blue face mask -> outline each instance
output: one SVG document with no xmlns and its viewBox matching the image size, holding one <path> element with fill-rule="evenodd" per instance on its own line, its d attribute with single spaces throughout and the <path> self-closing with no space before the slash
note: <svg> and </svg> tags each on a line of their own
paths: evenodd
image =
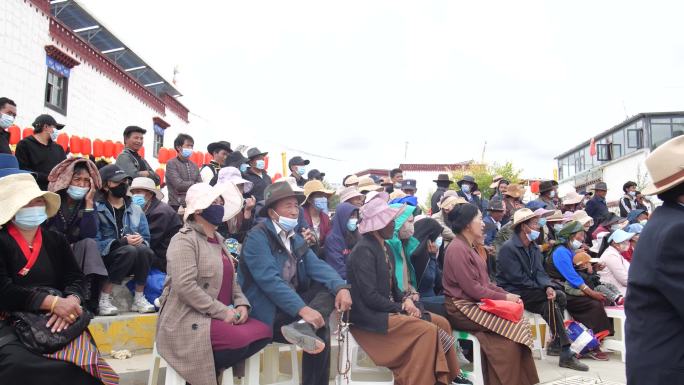
<svg viewBox="0 0 684 385">
<path fill-rule="evenodd" d="M 469 184 L 465 184 L 465 183 L 461 186 L 461 190 L 465 193 L 467 194 L 470 193 L 471 189 L 471 186 Z"/>
<path fill-rule="evenodd" d="M 211 224 L 215 226 L 219 226 L 222 223 L 224 214 L 225 214 L 225 209 L 223 205 L 213 204 L 203 210 L 200 216 L 206 220 Z"/>
<path fill-rule="evenodd" d="M 551 198 L 555 198 L 556 194 L 556 192 L 552 190 L 549 194 L 550 199 Z"/>
<path fill-rule="evenodd" d="M 348 221 L 346 226 L 349 231 L 352 232 L 356 231 L 356 230 L 358 226 L 358 219 L 356 218 L 350 218 Z"/>
<path fill-rule="evenodd" d="M 319 197 L 321 198 L 315 198 L 313 203 L 316 208 L 321 211 L 327 212 L 328 208 L 328 199 L 324 197 Z"/>
<path fill-rule="evenodd" d="M 46 221 L 48 217 L 46 211 L 46 206 L 34 206 L 32 207 L 26 207 L 21 209 L 16 213 L 13 221 L 15 225 L 22 229 L 27 230 L 35 229 L 41 224 Z"/>
<path fill-rule="evenodd" d="M 297 173 L 301 176 L 303 176 L 305 174 L 306 170 L 307 169 L 303 166 L 298 166 L 296 167 Z"/>
<path fill-rule="evenodd" d="M 248 165 L 243 163 L 239 167 L 239 169 L 241 173 L 245 173 L 247 170 L 249 166 Z"/>
<path fill-rule="evenodd" d="M 582 242 L 578 240 L 573 240 L 572 242 L 572 246 L 574 250 L 575 250 L 579 249 L 582 245 Z"/>
<path fill-rule="evenodd" d="M 276 213 L 278 217 L 278 224 L 281 228 L 283 230 L 288 233 L 293 230 L 294 230 L 298 223 L 298 220 L 287 217 L 281 216 L 280 215 Z"/>
<path fill-rule="evenodd" d="M 441 247 L 443 243 L 443 238 L 444 237 L 440 236 L 435 239 L 435 244 L 437 248 Z"/>
<path fill-rule="evenodd" d="M 88 192 L 89 188 L 82 187 L 78 186 L 70 185 L 67 190 L 67 193 L 71 199 L 78 201 L 82 200 Z"/>
<path fill-rule="evenodd" d="M 132 196 L 132 202 L 137 205 L 141 207 L 145 205 L 146 202 L 145 197 L 143 194 L 135 194 L 133 195 Z"/>
<path fill-rule="evenodd" d="M 633 197 L 637 196 L 636 195 L 636 191 L 630 191 L 628 194 Z"/>
<path fill-rule="evenodd" d="M 193 154 L 193 149 L 183 148 L 181 154 L 183 157 L 187 159 L 188 158 Z"/>
<path fill-rule="evenodd" d="M 540 232 L 536 230 L 530 230 L 532 231 L 528 234 L 527 235 L 528 240 L 531 242 L 535 241 L 540 236 Z"/>
<path fill-rule="evenodd" d="M 56 129 L 54 129 L 50 135 L 52 141 L 55 142 L 56 142 L 57 139 L 59 134 L 58 133 Z"/>
<path fill-rule="evenodd" d="M 547 222 L 547 218 L 540 218 L 539 221 L 539 225 L 542 229 L 545 225 L 546 227 Z"/>
<path fill-rule="evenodd" d="M 257 169 L 262 170 L 266 169 L 265 168 L 265 160 L 257 160 L 255 165 Z"/>
<path fill-rule="evenodd" d="M 12 125 L 14 121 L 14 117 L 11 115 L 7 114 L 3 114 L 1 115 L 0 116 L 0 128 L 5 129 Z"/>
</svg>

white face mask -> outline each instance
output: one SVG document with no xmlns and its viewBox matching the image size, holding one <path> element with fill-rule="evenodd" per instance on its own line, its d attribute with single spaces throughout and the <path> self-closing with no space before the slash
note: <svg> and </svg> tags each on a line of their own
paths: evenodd
<svg viewBox="0 0 684 385">
<path fill-rule="evenodd" d="M 5 129 L 9 127 L 13 124 L 14 120 L 14 119 L 13 115 L 5 114 L 4 113 L 0 115 L 0 128 Z"/>
</svg>

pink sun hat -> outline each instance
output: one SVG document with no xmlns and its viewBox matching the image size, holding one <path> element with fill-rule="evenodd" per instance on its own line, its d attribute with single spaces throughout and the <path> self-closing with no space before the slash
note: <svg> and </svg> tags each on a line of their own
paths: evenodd
<svg viewBox="0 0 684 385">
<path fill-rule="evenodd" d="M 383 229 L 392 221 L 404 211 L 405 207 L 399 208 L 391 208 L 384 199 L 372 199 L 367 203 L 361 207 L 360 211 L 359 232 L 362 234 Z"/>
</svg>

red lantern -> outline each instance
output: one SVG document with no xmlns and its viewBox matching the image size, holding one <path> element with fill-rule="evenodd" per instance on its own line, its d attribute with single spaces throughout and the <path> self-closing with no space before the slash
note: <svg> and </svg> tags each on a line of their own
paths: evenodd
<svg viewBox="0 0 684 385">
<path fill-rule="evenodd" d="M 272 182 L 276 182 L 277 181 L 281 178 L 282 178 L 282 177 L 281 173 L 276 173 L 272 178 Z"/>
<path fill-rule="evenodd" d="M 94 155 L 96 159 L 98 159 L 104 156 L 104 143 L 99 139 L 95 139 L 93 143 L 93 155 Z"/>
<path fill-rule="evenodd" d="M 58 135 L 57 142 L 64 150 L 66 152 L 69 146 L 69 138 L 68 134 L 64 133 L 62 133 Z"/>
<path fill-rule="evenodd" d="M 206 152 L 204 155 L 204 160 L 203 164 L 209 164 L 213 157 L 210 153 Z"/>
<path fill-rule="evenodd" d="M 264 170 L 268 170 L 269 161 L 269 157 L 267 156 L 264 157 L 265 165 Z"/>
<path fill-rule="evenodd" d="M 10 145 L 15 145 L 20 141 L 21 137 L 21 132 L 19 127 L 15 125 L 11 125 L 7 130 L 8 131 L 10 135 L 9 142 Z"/>
<path fill-rule="evenodd" d="M 33 128 L 28 127 L 24 129 L 22 133 L 22 138 L 26 138 L 33 135 L 34 131 Z"/>
<path fill-rule="evenodd" d="M 540 188 L 540 181 L 535 181 L 530 184 L 531 192 L 537 194 L 539 194 Z"/>
<path fill-rule="evenodd" d="M 143 145 L 138 152 L 138 154 L 139 154 L 141 158 L 145 158 L 145 149 Z"/>
<path fill-rule="evenodd" d="M 91 140 L 88 138 L 85 138 L 85 137 L 81 139 L 81 153 L 85 156 L 83 157 L 88 157 L 91 155 L 92 151 Z"/>
<path fill-rule="evenodd" d="M 160 164 L 166 164 L 169 159 L 169 150 L 163 147 L 161 147 L 158 151 L 157 157 Z"/>
<path fill-rule="evenodd" d="M 118 141 L 114 144 L 114 157 L 118 157 L 119 153 L 120 155 L 124 148 L 124 147 L 123 143 L 122 143 Z"/>
<path fill-rule="evenodd" d="M 113 156 L 114 152 L 114 144 L 111 140 L 107 140 L 104 142 L 103 149 L 103 156 L 107 158 L 111 158 Z"/>
<path fill-rule="evenodd" d="M 159 176 L 160 180 L 160 187 L 164 185 L 165 183 L 165 171 L 163 168 L 159 168 L 156 170 L 156 174 Z"/>
<path fill-rule="evenodd" d="M 174 149 L 168 149 L 168 157 L 167 161 L 174 158 L 178 155 L 176 150 Z"/>
<path fill-rule="evenodd" d="M 72 135 L 70 139 L 69 144 L 70 152 L 75 155 L 81 154 L 81 140 L 80 136 Z"/>
</svg>

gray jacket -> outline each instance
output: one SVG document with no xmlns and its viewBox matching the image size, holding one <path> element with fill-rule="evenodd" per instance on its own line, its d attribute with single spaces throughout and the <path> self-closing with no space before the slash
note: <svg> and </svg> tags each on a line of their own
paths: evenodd
<svg viewBox="0 0 684 385">
<path fill-rule="evenodd" d="M 168 189 L 168 203 L 172 206 L 184 206 L 186 193 L 189 187 L 197 183 L 202 183 L 200 172 L 198 166 L 188 160 L 181 160 L 177 157 L 167 161 L 165 178 Z"/>
<path fill-rule="evenodd" d="M 132 179 L 141 176 L 137 173 L 141 171 L 148 171 L 150 174 L 149 178 L 153 180 L 156 185 L 160 185 L 161 181 L 159 177 L 146 160 L 140 157 L 140 161 L 133 155 L 132 150 L 126 148 L 117 158 L 115 164 L 128 174 Z"/>
</svg>

